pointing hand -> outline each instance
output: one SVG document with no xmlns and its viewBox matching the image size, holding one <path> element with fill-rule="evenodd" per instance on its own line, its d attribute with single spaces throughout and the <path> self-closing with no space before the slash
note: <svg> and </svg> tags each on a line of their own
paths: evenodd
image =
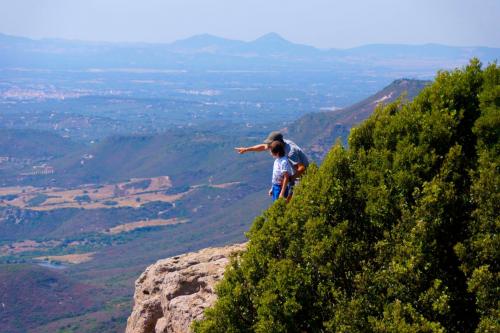
<svg viewBox="0 0 500 333">
<path fill-rule="evenodd" d="M 240 154 L 242 154 L 246 152 L 246 148 L 242 147 L 236 147 L 238 148 L 233 148 Z"/>
</svg>

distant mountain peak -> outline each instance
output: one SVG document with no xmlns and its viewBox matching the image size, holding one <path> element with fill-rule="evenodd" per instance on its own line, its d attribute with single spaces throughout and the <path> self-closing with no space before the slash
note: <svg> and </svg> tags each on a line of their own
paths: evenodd
<svg viewBox="0 0 500 333">
<path fill-rule="evenodd" d="M 274 32 L 270 32 L 254 40 L 255 43 L 289 43 L 291 42 L 287 40 L 280 35 Z"/>
<path fill-rule="evenodd" d="M 171 44 L 172 46 L 177 47 L 188 49 L 195 49 L 212 48 L 216 49 L 221 50 L 228 47 L 237 47 L 245 43 L 240 41 L 228 39 L 213 35 L 209 34 L 199 34 L 180 40 L 176 41 Z"/>
<path fill-rule="evenodd" d="M 205 33 L 206 34 L 202 34 L 194 35 L 190 37 L 183 39 L 178 40 L 174 42 L 174 44 L 178 44 L 198 42 L 203 42 L 207 43 L 212 42 L 216 42 L 225 41 L 225 39 L 224 38 L 209 34 Z"/>
<path fill-rule="evenodd" d="M 201 39 L 208 40 L 223 40 L 224 38 L 210 34 L 206 33 L 202 33 L 204 34 L 199 34 L 183 39 L 186 40 L 203 40 Z"/>
</svg>

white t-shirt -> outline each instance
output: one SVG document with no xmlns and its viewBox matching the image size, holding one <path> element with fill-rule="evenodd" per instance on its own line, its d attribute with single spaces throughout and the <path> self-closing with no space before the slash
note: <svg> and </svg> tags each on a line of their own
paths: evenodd
<svg viewBox="0 0 500 333">
<path fill-rule="evenodd" d="M 272 182 L 272 184 L 276 184 L 281 185 L 283 181 L 285 171 L 286 172 L 287 172 L 289 176 L 293 176 L 293 170 L 289 161 L 287 157 L 283 156 L 284 157 L 277 158 L 275 159 L 273 167 Z"/>
</svg>

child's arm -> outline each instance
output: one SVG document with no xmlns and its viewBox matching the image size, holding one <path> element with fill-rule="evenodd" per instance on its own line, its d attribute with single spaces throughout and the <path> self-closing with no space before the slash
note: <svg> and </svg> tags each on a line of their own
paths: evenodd
<svg viewBox="0 0 500 333">
<path fill-rule="evenodd" d="M 271 195 L 272 197 L 273 188 L 271 187 L 268 193 L 270 197 Z"/>
<path fill-rule="evenodd" d="M 280 198 L 284 198 L 285 196 L 285 194 L 290 177 L 288 172 L 284 172 L 283 177 L 283 179 L 281 187 L 281 191 L 279 196 Z"/>
</svg>

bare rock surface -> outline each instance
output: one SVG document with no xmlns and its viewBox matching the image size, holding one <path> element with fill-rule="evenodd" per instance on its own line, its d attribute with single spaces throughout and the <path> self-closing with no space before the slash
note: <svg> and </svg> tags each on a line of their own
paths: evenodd
<svg viewBox="0 0 500 333">
<path fill-rule="evenodd" d="M 144 271 L 135 283 L 134 308 L 127 322 L 126 333 L 172 333 L 189 332 L 191 322 L 202 318 L 204 309 L 212 305 L 216 299 L 214 288 L 215 284 L 222 279 L 225 267 L 229 262 L 230 255 L 245 250 L 245 243 L 218 248 L 208 248 L 197 252 L 189 253 L 161 260 L 150 266 Z"/>
</svg>

